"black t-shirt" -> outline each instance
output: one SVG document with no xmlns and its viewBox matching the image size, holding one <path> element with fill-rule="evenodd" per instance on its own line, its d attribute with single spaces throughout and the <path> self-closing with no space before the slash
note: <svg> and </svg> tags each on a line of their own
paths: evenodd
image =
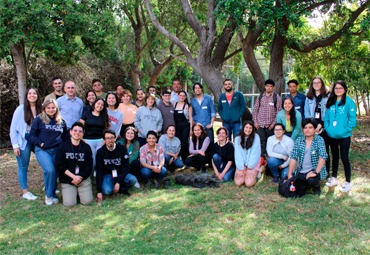
<svg viewBox="0 0 370 255">
<path fill-rule="evenodd" d="M 86 111 L 88 112 L 84 112 L 81 118 L 81 119 L 85 121 L 85 131 L 84 138 L 87 139 L 98 139 L 103 138 L 103 132 L 105 128 L 104 122 L 101 116 L 102 115 L 97 116 L 93 115 L 91 111 Z"/>
<path fill-rule="evenodd" d="M 235 162 L 234 164 L 234 147 L 232 143 L 230 142 L 228 142 L 228 143 L 221 147 L 217 144 L 219 143 L 214 143 L 213 148 L 213 154 L 219 154 L 224 161 L 232 161 L 234 166 Z"/>
</svg>

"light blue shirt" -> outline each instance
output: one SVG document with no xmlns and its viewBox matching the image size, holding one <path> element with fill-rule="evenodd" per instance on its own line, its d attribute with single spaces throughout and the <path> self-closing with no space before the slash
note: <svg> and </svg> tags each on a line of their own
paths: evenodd
<svg viewBox="0 0 370 255">
<path fill-rule="evenodd" d="M 214 103 L 212 98 L 208 95 L 204 94 L 202 99 L 200 103 L 198 102 L 197 98 L 193 98 L 191 101 L 191 105 L 193 109 L 193 115 L 194 123 L 201 123 L 205 129 L 207 125 L 211 124 L 211 118 L 216 116 L 216 111 Z"/>
<path fill-rule="evenodd" d="M 69 99 L 67 95 L 58 98 L 56 102 L 57 102 L 59 109 L 63 119 L 64 119 L 68 128 L 69 129 L 70 129 L 74 122 L 79 121 L 82 115 L 83 109 L 83 101 L 79 98 L 76 95 L 73 99 Z"/>
</svg>

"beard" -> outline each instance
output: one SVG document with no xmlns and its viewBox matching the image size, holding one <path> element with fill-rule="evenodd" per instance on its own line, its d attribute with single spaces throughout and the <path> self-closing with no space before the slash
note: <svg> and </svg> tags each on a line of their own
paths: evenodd
<svg viewBox="0 0 370 255">
<path fill-rule="evenodd" d="M 226 93 L 227 92 L 231 92 L 233 90 L 232 86 L 231 88 L 225 88 Z"/>
</svg>

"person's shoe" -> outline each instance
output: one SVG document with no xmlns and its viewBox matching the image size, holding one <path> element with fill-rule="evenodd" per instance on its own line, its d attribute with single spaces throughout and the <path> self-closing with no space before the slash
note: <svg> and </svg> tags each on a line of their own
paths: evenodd
<svg viewBox="0 0 370 255">
<path fill-rule="evenodd" d="M 144 183 L 144 187 L 148 189 L 151 187 L 151 182 L 150 181 L 146 181 L 148 182 Z"/>
<path fill-rule="evenodd" d="M 164 188 L 168 188 L 170 185 L 170 180 L 164 180 L 163 184 L 164 182 Z"/>
<path fill-rule="evenodd" d="M 22 195 L 23 198 L 27 200 L 36 200 L 37 198 L 38 197 L 32 194 L 32 193 L 28 191 L 28 192 Z"/>
<path fill-rule="evenodd" d="M 352 184 L 349 182 L 345 182 L 341 188 L 340 191 L 343 192 L 347 192 L 351 191 L 352 187 Z"/>
<path fill-rule="evenodd" d="M 201 171 L 202 175 L 203 174 L 207 173 L 207 169 L 206 168 L 202 168 Z"/>
<path fill-rule="evenodd" d="M 52 198 L 52 200 L 53 204 L 57 204 L 59 202 L 58 198 Z"/>
<path fill-rule="evenodd" d="M 53 198 L 45 196 L 45 204 L 49 206 L 52 205 L 53 205 Z"/>
<path fill-rule="evenodd" d="M 139 182 L 136 182 L 134 185 L 135 188 L 140 189 L 140 187 L 141 187 Z"/>
<path fill-rule="evenodd" d="M 159 181 L 157 179 L 153 179 L 154 185 L 156 189 L 159 189 L 160 185 Z"/>
<path fill-rule="evenodd" d="M 119 193 L 128 197 L 131 196 L 131 192 L 130 194 L 127 190 L 124 190 Z"/>
<path fill-rule="evenodd" d="M 58 194 L 60 193 L 60 190 L 56 189 L 55 193 Z M 43 188 L 43 191 L 45 191 L 45 185 Z"/>
<path fill-rule="evenodd" d="M 316 186 L 318 187 L 313 187 L 313 194 L 316 195 L 320 195 L 321 194 L 321 190 L 320 186 Z"/>
<path fill-rule="evenodd" d="M 325 185 L 329 187 L 333 187 L 338 185 L 338 182 L 337 178 L 333 177 L 331 177 L 330 179 L 329 177 L 328 183 L 327 181 Z"/>
<path fill-rule="evenodd" d="M 273 178 L 272 182 L 276 184 L 279 182 L 279 178 L 280 177 L 277 176 L 273 177 Z"/>
</svg>

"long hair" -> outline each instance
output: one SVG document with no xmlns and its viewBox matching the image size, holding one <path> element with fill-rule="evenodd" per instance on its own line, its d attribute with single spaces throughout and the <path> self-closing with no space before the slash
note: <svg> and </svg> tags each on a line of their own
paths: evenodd
<svg viewBox="0 0 370 255">
<path fill-rule="evenodd" d="M 44 124 L 49 124 L 51 120 L 51 118 L 46 114 L 45 109 L 49 104 L 54 104 L 56 108 L 56 112 L 54 116 L 54 118 L 57 124 L 60 126 L 63 120 L 61 115 L 59 109 L 58 105 L 55 99 L 49 99 L 44 102 L 42 106 L 42 111 L 39 116 Z"/>
<path fill-rule="evenodd" d="M 154 100 L 153 108 L 157 106 L 156 103 L 156 97 L 154 95 L 150 94 L 146 94 L 144 101 L 144 106 L 147 107 L 147 101 L 150 97 L 151 98 Z"/>
<path fill-rule="evenodd" d="M 107 129 L 110 127 L 110 123 L 108 114 L 105 101 L 101 98 L 97 98 L 93 103 L 90 110 L 93 112 L 95 108 L 95 104 L 100 100 L 103 102 L 104 106 L 102 110 L 101 110 L 99 115 L 101 116 L 104 124 L 104 128 Z"/>
<path fill-rule="evenodd" d="M 37 95 L 37 99 L 35 103 L 36 115 L 40 114 L 42 111 L 42 105 L 40 96 L 38 90 L 35 88 L 31 87 L 26 90 L 24 101 L 24 121 L 30 126 L 32 123 L 34 119 L 34 116 L 31 109 L 31 106 L 27 98 L 28 94 L 30 90 L 34 90 L 35 91 Z"/>
<path fill-rule="evenodd" d="M 138 142 L 138 135 L 136 130 L 135 127 L 129 126 L 125 129 L 123 138 L 125 149 L 128 143 L 127 139 L 126 138 L 126 134 L 128 130 L 132 130 L 134 133 L 134 137 L 132 141 L 130 143 L 134 145 L 134 149 L 135 151 L 140 149 L 140 146 Z"/>
<path fill-rule="evenodd" d="M 189 106 L 187 107 L 191 106 L 188 100 L 188 95 L 186 91 L 182 90 L 177 94 L 180 95 L 180 93 L 184 93 L 185 94 L 185 98 L 184 103 L 187 105 Z"/>
<path fill-rule="evenodd" d="M 335 93 L 335 88 L 337 85 L 341 85 L 344 89 L 345 91 L 341 98 L 341 99 L 338 105 L 339 106 L 345 105 L 346 101 L 347 91 L 347 86 L 345 82 L 341 80 L 337 80 L 334 84 L 334 85 L 332 89 L 332 94 L 331 92 L 327 102 L 326 107 L 329 108 L 333 105 L 334 105 L 337 99 L 337 95 Z"/>
<path fill-rule="evenodd" d="M 322 86 L 320 90 L 320 95 L 323 97 L 327 96 L 327 92 L 323 79 L 319 76 L 317 76 L 313 78 L 308 89 L 306 97 L 312 100 L 315 96 L 315 91 L 313 86 L 313 82 L 315 79 L 319 79 L 321 82 Z"/>
<path fill-rule="evenodd" d="M 207 137 L 207 134 L 202 124 L 198 123 L 197 123 L 192 126 L 192 134 L 193 132 L 192 139 L 191 137 L 193 144 L 195 148 L 197 140 L 198 139 L 194 134 L 194 129 L 195 127 L 199 127 L 201 130 L 201 134 L 199 138 L 199 146 L 201 147 L 205 138 Z"/>
<path fill-rule="evenodd" d="M 245 149 L 248 150 L 253 144 L 255 136 L 256 130 L 254 126 L 254 125 L 253 121 L 246 120 L 242 125 L 242 127 L 240 131 L 240 144 L 244 150 Z M 247 138 L 245 142 L 246 134 L 244 133 L 244 129 L 246 125 L 250 125 L 252 128 L 252 132 Z"/>
<path fill-rule="evenodd" d="M 294 127 L 296 126 L 297 122 L 296 116 L 296 112 L 292 98 L 288 97 L 287 97 L 283 100 L 282 104 L 282 108 L 283 108 L 285 112 L 284 106 L 284 102 L 287 100 L 290 100 L 292 104 L 292 107 L 290 111 L 288 112 L 290 117 L 291 126 Z"/>
<path fill-rule="evenodd" d="M 113 95 L 115 97 L 116 101 L 115 106 L 114 104 L 114 109 L 117 109 L 119 105 L 120 102 L 118 97 L 116 93 L 110 92 L 108 92 L 105 99 L 106 105 L 108 108 L 107 100 L 109 95 Z"/>
<path fill-rule="evenodd" d="M 90 104 L 87 98 L 88 98 L 88 95 L 90 92 L 94 93 L 95 97 L 95 100 L 97 98 L 96 94 L 94 90 L 91 89 L 87 91 L 85 95 L 85 105 L 90 105 Z"/>
</svg>

